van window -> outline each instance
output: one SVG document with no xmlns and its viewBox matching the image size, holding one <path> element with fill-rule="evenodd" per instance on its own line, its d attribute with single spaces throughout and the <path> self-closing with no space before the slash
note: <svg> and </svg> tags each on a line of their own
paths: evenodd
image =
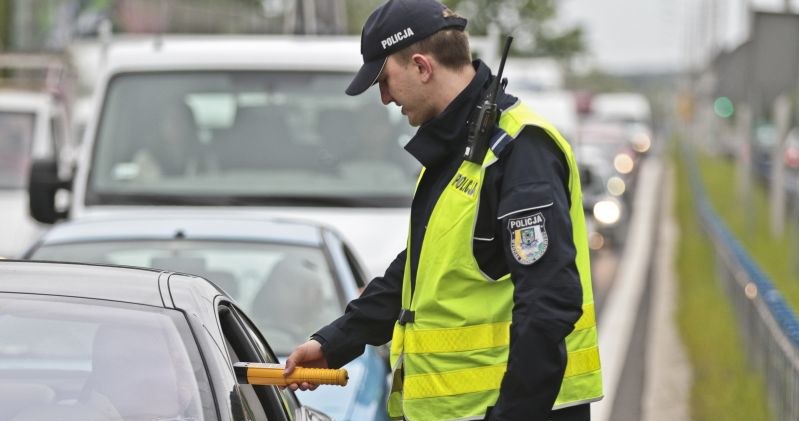
<svg viewBox="0 0 799 421">
<path fill-rule="evenodd" d="M 309 204 L 341 206 L 407 206 L 420 165 L 401 148 L 411 137 L 412 129 L 396 107 L 387 108 L 381 104 L 376 89 L 360 97 L 348 97 L 343 93 L 352 76 L 348 73 L 312 72 L 256 72 L 212 71 L 206 72 L 157 72 L 118 75 L 109 85 L 97 134 L 87 194 L 88 204 L 245 204 L 286 205 Z"/>
</svg>

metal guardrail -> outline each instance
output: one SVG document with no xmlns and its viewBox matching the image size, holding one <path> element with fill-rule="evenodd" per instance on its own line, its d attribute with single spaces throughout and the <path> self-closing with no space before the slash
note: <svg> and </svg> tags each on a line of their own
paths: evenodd
<svg viewBox="0 0 799 421">
<path fill-rule="evenodd" d="M 733 305 L 746 351 L 751 365 L 762 374 L 766 385 L 769 402 L 776 420 L 785 421 L 799 419 L 799 319 L 770 280 L 762 271 L 726 227 L 708 201 L 695 164 L 688 153 L 684 152 L 690 175 L 692 191 L 703 227 L 714 246 L 717 274 Z"/>
</svg>

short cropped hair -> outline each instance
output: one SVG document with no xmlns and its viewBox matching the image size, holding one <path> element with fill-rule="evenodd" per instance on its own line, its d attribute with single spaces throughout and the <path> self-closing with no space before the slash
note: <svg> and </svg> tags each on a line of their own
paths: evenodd
<svg viewBox="0 0 799 421">
<path fill-rule="evenodd" d="M 404 64 L 408 63 L 414 54 L 431 54 L 442 66 L 451 70 L 458 71 L 464 67 L 471 64 L 472 58 L 467 34 L 463 31 L 457 28 L 445 28 L 430 36 L 407 47 L 397 52 L 396 55 L 400 63 Z"/>
</svg>

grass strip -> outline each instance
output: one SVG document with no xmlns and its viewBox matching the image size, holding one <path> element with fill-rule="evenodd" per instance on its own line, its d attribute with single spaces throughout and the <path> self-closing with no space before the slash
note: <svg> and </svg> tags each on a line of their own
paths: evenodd
<svg viewBox="0 0 799 421">
<path fill-rule="evenodd" d="M 759 183 L 753 183 L 750 200 L 741 200 L 736 190 L 735 182 L 737 179 L 734 162 L 721 158 L 716 158 L 703 155 L 699 159 L 702 178 L 709 198 L 714 209 L 749 254 L 768 277 L 794 310 L 799 309 L 799 275 L 796 262 L 791 260 L 791 256 L 796 256 L 799 252 L 796 238 L 790 238 L 797 235 L 795 222 L 789 217 L 782 235 L 776 237 L 771 234 L 768 200 L 766 189 Z"/>
<path fill-rule="evenodd" d="M 677 322 L 693 368 L 694 380 L 691 393 L 691 415 L 693 421 L 708 421 L 725 420 L 730 421 L 773 420 L 767 406 L 763 378 L 749 367 L 730 302 L 724 291 L 720 287 L 713 265 L 715 259 L 712 245 L 703 233 L 691 192 L 685 164 L 675 149 L 671 155 L 676 175 L 674 213 L 678 221 L 680 236 L 677 244 L 676 265 L 679 287 L 677 311 Z"/>
</svg>

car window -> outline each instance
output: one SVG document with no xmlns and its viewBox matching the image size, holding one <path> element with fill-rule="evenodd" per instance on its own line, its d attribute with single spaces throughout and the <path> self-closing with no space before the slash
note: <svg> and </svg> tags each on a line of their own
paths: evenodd
<svg viewBox="0 0 799 421">
<path fill-rule="evenodd" d="M 35 115 L 31 113 L 11 112 L 0 111 L 0 132 L 3 136 L 0 140 L 0 188 L 12 188 L 17 189 L 26 187 L 31 154 L 30 152 L 34 135 L 35 123 Z"/>
<path fill-rule="evenodd" d="M 183 272 L 205 277 L 225 290 L 252 319 L 258 328 L 268 336 L 273 350 L 279 355 L 286 355 L 317 329 L 340 315 L 346 303 L 341 295 L 324 254 L 319 248 L 266 243 L 181 240 L 155 241 L 99 242 L 49 245 L 43 246 L 33 253 L 32 259 L 150 267 Z"/>
<path fill-rule="evenodd" d="M 358 288 L 365 288 L 367 281 L 366 277 L 362 268 L 355 257 L 354 253 L 350 249 L 348 246 L 344 245 L 343 248 L 344 252 L 347 262 L 355 280 L 356 284 Z"/>
<path fill-rule="evenodd" d="M 270 344 L 278 355 L 287 355 L 317 329 L 339 316 L 344 309 L 345 302 L 338 289 L 327 260 L 321 250 L 311 247 L 264 243 L 180 240 L 165 241 L 138 241 L 100 242 L 46 245 L 35 251 L 31 258 L 39 260 L 63 261 L 148 267 L 183 272 L 204 277 L 222 288 L 250 315 L 258 328 L 269 336 Z"/>
<path fill-rule="evenodd" d="M 261 334 L 257 327 L 244 315 L 237 311 L 240 320 L 249 337 L 252 338 L 254 346 L 264 357 L 263 361 L 269 363 L 278 363 L 280 362 L 271 348 Z M 284 409 L 287 414 L 295 414 L 300 407 L 298 399 L 293 393 L 286 389 L 282 390 L 278 389 L 279 396 L 283 405 Z"/>
<path fill-rule="evenodd" d="M 224 204 L 232 199 L 269 204 L 295 203 L 380 206 L 407 206 L 420 165 L 401 148 L 410 138 L 412 129 L 396 107 L 386 108 L 380 103 L 376 89 L 355 99 L 342 94 L 353 75 L 346 73 L 316 72 L 257 72 L 209 71 L 205 72 L 154 72 L 118 75 L 110 82 L 97 134 L 87 197 L 88 202 L 94 204 L 144 203 L 155 200 L 185 203 L 200 200 Z"/>
<path fill-rule="evenodd" d="M 244 321 L 232 305 L 228 304 L 222 304 L 219 309 L 220 324 L 230 358 L 231 365 L 237 362 L 275 362 L 273 355 L 267 360 L 256 345 L 257 340 L 245 326 Z M 286 420 L 290 419 L 285 407 L 282 397 L 276 386 L 270 386 L 241 384 L 238 388 L 241 394 L 243 406 L 248 413 L 252 415 L 251 419 L 260 420 Z"/>
<path fill-rule="evenodd" d="M 79 299 L 46 299 L 4 294 L 0 296 L 0 404 L 0 419 L 102 419 L 106 420 L 139 419 L 214 419 L 213 400 L 203 364 L 186 321 L 180 312 L 144 306 Z"/>
</svg>

